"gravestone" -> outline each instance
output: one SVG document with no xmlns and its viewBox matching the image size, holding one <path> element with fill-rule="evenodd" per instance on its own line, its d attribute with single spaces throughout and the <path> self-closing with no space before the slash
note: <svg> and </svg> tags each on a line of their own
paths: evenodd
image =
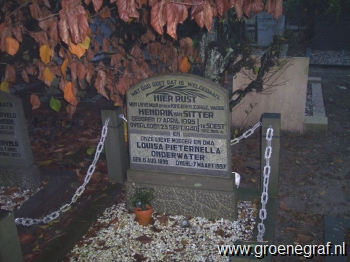
<svg viewBox="0 0 350 262">
<path fill-rule="evenodd" d="M 281 15 L 277 20 L 266 12 L 262 12 L 257 15 L 257 33 L 258 45 L 261 46 L 267 46 L 272 42 L 274 34 L 275 35 L 283 36 L 285 21 L 285 16 Z"/>
<path fill-rule="evenodd" d="M 154 208 L 158 212 L 190 216 L 203 216 L 209 218 L 221 218 L 236 219 L 236 192 L 233 175 L 231 174 L 230 133 L 228 98 L 228 92 L 220 86 L 204 78 L 187 74 L 171 74 L 166 76 L 159 76 L 146 79 L 129 89 L 127 93 L 127 111 L 129 139 L 130 168 L 127 174 L 126 190 L 128 199 L 138 187 L 150 187 L 155 189 L 155 199 L 152 203 Z"/>
<path fill-rule="evenodd" d="M 256 44 L 257 40 L 256 38 L 257 38 L 256 34 L 257 34 L 256 16 L 254 15 L 253 14 L 250 18 L 246 18 L 245 21 L 245 33 L 246 39 L 249 39 L 250 43 L 255 44 Z"/>
<path fill-rule="evenodd" d="M 14 186 L 27 189 L 35 189 L 40 185 L 39 175 L 39 171 L 34 162 L 24 114 L 21 100 L 11 94 L 0 91 L 0 185 L 5 186 Z"/>
</svg>

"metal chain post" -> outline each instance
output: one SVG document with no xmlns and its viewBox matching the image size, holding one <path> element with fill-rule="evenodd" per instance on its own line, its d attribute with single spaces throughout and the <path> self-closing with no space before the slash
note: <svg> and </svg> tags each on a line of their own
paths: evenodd
<svg viewBox="0 0 350 262">
<path fill-rule="evenodd" d="M 46 224 L 52 221 L 57 219 L 60 215 L 60 213 L 66 212 L 70 209 L 72 204 L 75 203 L 85 190 L 85 186 L 88 184 L 95 169 L 96 164 L 103 149 L 105 140 L 107 135 L 107 128 L 110 118 L 107 118 L 102 129 L 101 133 L 101 137 L 96 150 L 95 154 L 94 159 L 87 172 L 87 174 L 84 179 L 84 183 L 78 188 L 72 198 L 70 203 L 64 205 L 58 210 L 46 216 L 42 219 L 22 218 L 16 218 L 15 221 L 16 224 L 25 226 L 29 226 L 41 223 L 45 223 Z"/>
<path fill-rule="evenodd" d="M 261 221 L 258 225 L 258 230 L 257 241 L 262 242 L 265 231 L 264 219 L 265 220 L 267 216 L 267 213 L 266 206 L 268 199 L 268 190 L 270 174 L 271 173 L 270 160 L 272 152 L 271 142 L 273 135 L 273 128 L 270 126 L 267 130 L 266 135 L 267 145 L 265 151 L 265 155 L 264 155 L 266 162 L 263 172 L 263 189 L 261 197 L 261 204 L 262 204 L 261 208 L 259 212 L 259 217 Z"/>
</svg>

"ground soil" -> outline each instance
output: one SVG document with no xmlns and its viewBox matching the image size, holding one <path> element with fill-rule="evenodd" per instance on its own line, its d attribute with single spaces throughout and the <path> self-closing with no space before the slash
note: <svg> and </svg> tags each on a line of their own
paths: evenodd
<svg viewBox="0 0 350 262">
<path fill-rule="evenodd" d="M 350 218 L 350 120 L 350 69 L 320 68 L 310 68 L 309 76 L 321 77 L 324 100 L 328 122 L 328 132 L 302 134 L 283 132 L 281 136 L 280 157 L 279 202 L 275 233 L 275 244 L 323 244 L 324 236 L 323 215 L 330 215 Z M 44 104 L 34 112 L 28 107 L 29 95 L 24 93 L 22 97 L 25 105 L 25 109 L 32 146 L 36 163 L 46 168 L 78 170 L 77 182 L 72 188 L 78 187 L 81 179 L 79 172 L 83 175 L 91 161 L 93 156 L 87 154 L 87 149 L 97 145 L 101 128 L 100 109 L 112 106 L 102 98 L 94 107 L 90 105 L 80 105 L 72 119 L 68 118 L 63 108 L 59 114 L 52 111 Z M 242 187 L 257 187 L 260 183 L 260 141 L 258 132 L 232 148 L 232 161 L 233 171 L 239 172 L 242 176 Z M 107 172 L 103 158 L 98 165 L 98 175 L 95 182 L 105 184 L 103 176 Z M 290 261 L 303 260 L 303 257 L 275 257 L 272 261 Z M 314 261 L 324 261 L 324 257 L 316 257 Z M 97 185 L 90 193 L 102 187 Z M 27 255 L 33 252 L 28 248 Z M 67 194 L 71 194 L 71 190 L 67 190 Z"/>
<path fill-rule="evenodd" d="M 310 67 L 309 76 L 321 77 L 324 103 L 328 120 L 328 133 L 299 134 L 281 133 L 281 153 L 279 189 L 279 203 L 275 234 L 275 244 L 291 244 L 295 243 L 306 244 L 324 244 L 324 234 L 323 215 L 337 216 L 350 218 L 350 126 L 350 69 L 315 68 Z M 274 258 L 274 261 L 295 261 L 297 258 L 282 258 Z M 315 261 L 323 261 L 325 257 L 315 257 Z"/>
</svg>

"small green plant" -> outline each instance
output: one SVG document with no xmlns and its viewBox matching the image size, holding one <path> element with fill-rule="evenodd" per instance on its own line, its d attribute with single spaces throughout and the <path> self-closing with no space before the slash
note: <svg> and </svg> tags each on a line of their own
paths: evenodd
<svg viewBox="0 0 350 262">
<path fill-rule="evenodd" d="M 151 205 L 151 201 L 154 199 L 154 195 L 153 194 L 154 190 L 153 189 L 145 188 L 137 188 L 135 193 L 131 198 L 130 200 L 133 206 L 136 207 L 140 208 L 142 211 L 147 210 L 147 206 L 150 205 Z"/>
</svg>

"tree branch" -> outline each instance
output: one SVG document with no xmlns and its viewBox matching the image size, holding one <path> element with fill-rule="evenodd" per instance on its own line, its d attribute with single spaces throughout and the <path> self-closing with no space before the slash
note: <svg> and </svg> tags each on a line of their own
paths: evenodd
<svg viewBox="0 0 350 262">
<path fill-rule="evenodd" d="M 11 12 L 9 16 L 11 16 L 16 12 L 27 5 L 33 1 L 29 1 L 23 4 L 17 8 L 12 12 Z"/>
</svg>

